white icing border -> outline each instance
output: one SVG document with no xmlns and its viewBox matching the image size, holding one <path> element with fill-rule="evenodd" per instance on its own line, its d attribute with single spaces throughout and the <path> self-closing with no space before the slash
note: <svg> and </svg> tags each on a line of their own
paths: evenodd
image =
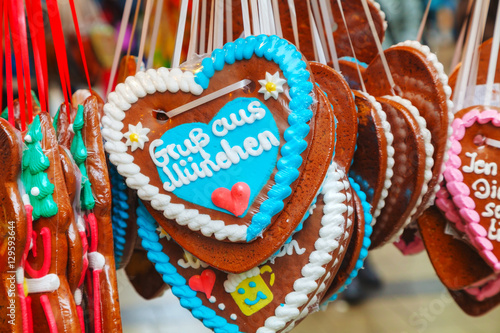
<svg viewBox="0 0 500 333">
<path fill-rule="evenodd" d="M 322 226 L 319 232 L 319 237 L 315 243 L 315 250 L 311 252 L 308 263 L 301 270 L 303 277 L 296 280 L 293 285 L 294 290 L 286 295 L 284 303 L 278 306 L 275 311 L 275 315 L 266 319 L 264 326 L 259 328 L 256 333 L 274 333 L 285 328 L 287 324 L 300 316 L 300 312 L 299 308 L 311 301 L 309 295 L 320 287 L 319 280 L 327 274 L 326 269 L 322 266 L 326 265 L 333 260 L 331 253 L 340 245 L 338 240 L 345 233 L 343 226 L 346 221 L 343 214 L 348 211 L 348 207 L 346 203 L 348 197 L 341 191 L 349 189 L 349 183 L 342 181 L 345 176 L 342 170 L 338 169 L 336 164 L 333 162 L 328 171 L 326 182 L 322 190 L 323 198 L 325 204 L 323 209 L 324 215 L 321 221 Z"/>
<path fill-rule="evenodd" d="M 203 92 L 203 88 L 195 82 L 193 73 L 189 71 L 182 72 L 179 68 L 169 69 L 163 67 L 156 70 L 151 68 L 145 72 L 139 72 L 134 76 L 128 77 L 125 82 L 117 85 L 114 92 L 109 94 L 108 101 L 104 106 L 105 115 L 102 119 L 102 135 L 106 142 L 104 146 L 109 155 L 110 161 L 117 166 L 118 172 L 125 177 L 127 186 L 136 190 L 140 199 L 150 202 L 154 209 L 162 212 L 167 219 L 175 220 L 179 225 L 188 227 L 193 231 L 199 231 L 206 237 L 214 236 L 218 241 L 227 239 L 233 242 L 242 241 L 246 242 L 247 226 L 237 225 L 227 225 L 221 220 L 212 220 L 208 214 L 201 214 L 195 209 L 186 209 L 184 205 L 171 203 L 171 199 L 169 195 L 159 193 L 159 188 L 149 184 L 150 178 L 141 173 L 140 167 L 133 163 L 134 157 L 128 152 L 128 148 L 122 140 L 124 135 L 121 131 L 124 126 L 123 121 L 126 112 L 131 108 L 132 104 L 149 94 L 168 92 L 173 93 L 181 91 L 195 95 L 199 95 Z"/>
<path fill-rule="evenodd" d="M 383 21 L 383 29 L 384 33 L 381 42 L 383 42 L 385 38 L 385 33 L 388 27 L 388 22 L 387 24 L 386 16 L 385 12 L 383 12 L 379 3 L 374 0 L 369 0 L 368 3 L 372 3 L 374 7 L 378 10 L 379 14 Z"/>
<path fill-rule="evenodd" d="M 394 140 L 394 137 L 391 131 L 391 126 L 387 121 L 387 117 L 385 111 L 383 111 L 380 103 L 371 95 L 360 90 L 359 93 L 369 100 L 370 103 L 372 104 L 381 120 L 382 128 L 386 138 L 387 144 L 387 165 L 384 183 L 384 186 L 381 192 L 379 201 L 372 214 L 373 219 L 371 225 L 374 226 L 376 222 L 376 219 L 380 214 L 385 205 L 385 200 L 388 195 L 388 190 L 392 185 L 391 181 L 393 174 L 393 168 L 395 163 L 394 159 L 394 155 L 395 151 L 392 145 Z"/>
<path fill-rule="evenodd" d="M 431 142 L 431 134 L 427 127 L 425 119 L 420 115 L 418 110 L 410 101 L 399 96 L 392 96 L 388 95 L 382 97 L 384 98 L 398 103 L 407 109 L 417 122 L 420 130 L 420 135 L 422 136 L 424 143 L 426 156 L 425 161 L 424 183 L 416 203 L 409 216 L 400 229 L 391 239 L 390 242 L 397 241 L 404 231 L 404 229 L 413 219 L 422 202 L 424 196 L 428 190 L 428 184 L 432 177 L 432 168 L 434 164 L 433 156 L 434 148 Z"/>
<path fill-rule="evenodd" d="M 439 61 L 436 55 L 430 51 L 430 48 L 416 41 L 412 41 L 408 40 L 397 44 L 396 46 L 403 46 L 412 48 L 422 53 L 433 66 L 438 74 L 438 78 L 443 87 L 446 97 L 446 103 L 448 111 L 448 121 L 449 119 L 448 128 L 447 139 L 442 163 L 439 177 L 435 186 L 434 189 L 431 189 L 431 194 L 428 201 L 423 208 L 422 212 L 434 204 L 435 198 L 438 191 L 439 191 L 446 165 L 445 165 L 449 158 L 448 152 L 450 148 L 451 144 L 450 138 L 453 133 L 451 125 L 454 119 L 453 109 L 454 105 L 451 99 L 452 90 L 448 83 L 448 77 L 444 70 L 444 66 Z"/>
</svg>

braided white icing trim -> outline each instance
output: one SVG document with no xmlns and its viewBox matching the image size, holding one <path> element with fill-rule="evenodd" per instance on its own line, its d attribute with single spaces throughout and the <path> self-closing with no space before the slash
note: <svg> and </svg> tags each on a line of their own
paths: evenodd
<svg viewBox="0 0 500 333">
<path fill-rule="evenodd" d="M 425 163 L 424 182 L 420 193 L 416 203 L 408 218 L 404 223 L 402 227 L 392 238 L 391 242 L 397 241 L 403 232 L 405 227 L 412 221 L 416 213 L 422 202 L 424 196 L 428 190 L 428 184 L 432 177 L 432 168 L 434 164 L 433 156 L 434 148 L 431 142 L 431 134 L 427 127 L 425 119 L 420 115 L 418 110 L 409 100 L 396 96 L 387 95 L 383 98 L 397 102 L 408 110 L 417 122 L 420 130 L 420 134 L 423 139 L 426 153 Z"/>
<path fill-rule="evenodd" d="M 193 231 L 199 231 L 205 236 L 210 237 L 214 236 L 218 241 L 227 239 L 233 242 L 246 241 L 247 226 L 239 225 L 227 225 L 221 220 L 212 220 L 209 215 L 201 214 L 195 209 L 185 209 L 184 205 L 171 203 L 171 196 L 164 194 L 159 194 L 159 188 L 149 184 L 150 179 L 140 172 L 140 167 L 133 163 L 134 159 L 128 152 L 128 148 L 122 140 L 125 114 L 141 97 L 158 92 L 167 92 L 174 93 L 181 91 L 195 95 L 199 95 L 203 92 L 203 88 L 195 82 L 193 73 L 189 71 L 184 72 L 177 68 L 169 70 L 165 68 L 151 69 L 145 72 L 139 72 L 134 76 L 128 77 L 124 83 L 118 84 L 114 92 L 110 93 L 104 108 L 105 115 L 102 119 L 102 135 L 106 142 L 104 146 L 109 155 L 110 161 L 117 166 L 118 171 L 125 179 L 128 186 L 133 189 L 137 190 L 138 195 L 142 200 L 149 201 L 154 209 L 161 211 L 167 219 L 175 220 L 180 226 L 186 226 Z"/>
<path fill-rule="evenodd" d="M 248 278 L 251 278 L 256 276 L 260 274 L 260 269 L 259 267 L 255 267 L 247 271 L 239 274 L 235 274 L 229 273 L 227 277 L 227 279 L 224 283 L 224 287 L 226 292 L 228 293 L 232 293 L 236 291 L 237 287 L 240 283 Z"/>
<path fill-rule="evenodd" d="M 368 3 L 371 3 L 378 11 L 380 17 L 382 18 L 383 22 L 383 30 L 384 32 L 383 37 L 381 40 L 382 43 L 385 37 L 385 31 L 387 30 L 388 24 L 386 20 L 386 16 L 384 12 L 381 9 L 381 7 L 379 3 L 373 0 L 369 0 Z"/>
<path fill-rule="evenodd" d="M 274 333 L 285 328 L 288 323 L 296 319 L 300 314 L 300 308 L 308 303 L 311 299 L 309 295 L 320 287 L 319 282 L 327 273 L 325 268 L 323 267 L 333 260 L 331 253 L 339 247 L 339 239 L 343 236 L 345 219 L 343 214 L 347 212 L 348 208 L 346 204 L 347 196 L 341 191 L 348 190 L 348 183 L 342 181 L 345 176 L 342 170 L 338 169 L 336 164 L 333 162 L 328 171 L 326 182 L 322 190 L 323 198 L 325 204 L 323 210 L 324 215 L 321 221 L 322 226 L 319 232 L 319 237 L 314 244 L 315 248 L 311 253 L 309 257 L 309 263 L 304 266 L 301 271 L 303 276 L 295 281 L 293 285 L 294 290 L 286 295 L 284 303 L 279 306 L 275 309 L 275 315 L 266 319 L 264 326 L 258 329 L 256 333 Z"/>
<path fill-rule="evenodd" d="M 446 97 L 446 102 L 448 114 L 448 128 L 446 145 L 442 165 L 440 166 L 440 174 L 437 183 L 432 191 L 431 195 L 424 209 L 424 210 L 434 204 L 436 193 L 440 190 L 440 185 L 443 179 L 443 174 L 445 170 L 445 165 L 449 158 L 448 154 L 451 144 L 450 136 L 454 133 L 451 125 L 454 119 L 453 108 L 454 110 L 454 105 L 451 99 L 452 90 L 448 83 L 448 77 L 444 70 L 444 66 L 439 61 L 436 55 L 430 51 L 430 48 L 416 41 L 406 41 L 398 44 L 395 46 L 404 46 L 413 48 L 418 51 L 421 52 L 432 65 L 438 73 L 438 78 L 443 87 Z"/>
<path fill-rule="evenodd" d="M 359 91 L 366 98 L 367 98 L 374 107 L 377 113 L 381 120 L 382 128 L 386 138 L 387 144 L 387 165 L 383 189 L 382 189 L 379 201 L 376 205 L 372 204 L 375 208 L 373 214 L 372 213 L 373 219 L 371 225 L 374 226 L 376 222 L 376 219 L 380 214 L 385 205 L 385 200 L 388 195 L 388 189 L 392 186 L 391 180 L 393 175 L 394 159 L 394 147 L 392 146 L 394 139 L 394 137 L 391 131 L 391 126 L 387 121 L 387 117 L 380 104 L 374 97 L 366 93 Z"/>
</svg>

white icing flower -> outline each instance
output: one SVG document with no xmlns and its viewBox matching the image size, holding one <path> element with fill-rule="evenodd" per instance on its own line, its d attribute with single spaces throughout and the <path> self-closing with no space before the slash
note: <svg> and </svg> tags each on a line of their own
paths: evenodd
<svg viewBox="0 0 500 333">
<path fill-rule="evenodd" d="M 278 70 L 274 75 L 269 74 L 271 73 L 266 72 L 266 78 L 263 80 L 258 80 L 262 87 L 260 88 L 259 93 L 263 93 L 266 101 L 271 96 L 275 99 L 277 99 L 279 93 L 283 92 L 283 86 L 286 82 L 286 80 L 280 78 Z"/>
<path fill-rule="evenodd" d="M 127 140 L 126 145 L 131 147 L 132 152 L 138 148 L 143 149 L 144 147 L 144 143 L 149 141 L 147 135 L 151 130 L 148 128 L 143 128 L 140 121 L 136 126 L 129 124 L 129 131 L 124 134 L 124 136 Z"/>
</svg>

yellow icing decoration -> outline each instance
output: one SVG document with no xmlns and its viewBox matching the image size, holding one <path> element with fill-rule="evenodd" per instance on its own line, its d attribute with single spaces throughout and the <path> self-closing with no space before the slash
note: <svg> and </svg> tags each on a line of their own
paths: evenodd
<svg viewBox="0 0 500 333">
<path fill-rule="evenodd" d="M 237 286 L 236 291 L 231 293 L 231 295 L 241 311 L 245 316 L 250 316 L 262 309 L 273 301 L 273 293 L 265 282 L 261 275 L 258 275 L 244 280 Z M 261 268 L 261 274 L 266 272 L 271 273 L 272 269 L 267 265 Z M 274 272 L 271 275 L 271 287 L 274 283 Z"/>
<path fill-rule="evenodd" d="M 270 92 L 272 92 L 276 90 L 276 84 L 273 82 L 267 82 L 266 85 L 266 90 Z"/>
<path fill-rule="evenodd" d="M 131 142 L 138 142 L 139 140 L 139 135 L 137 133 L 133 133 L 129 135 L 131 136 L 129 137 Z"/>
<path fill-rule="evenodd" d="M 25 277 L 24 279 L 23 286 L 24 292 L 24 296 L 27 297 L 29 292 L 28 289 L 27 279 Z"/>
</svg>

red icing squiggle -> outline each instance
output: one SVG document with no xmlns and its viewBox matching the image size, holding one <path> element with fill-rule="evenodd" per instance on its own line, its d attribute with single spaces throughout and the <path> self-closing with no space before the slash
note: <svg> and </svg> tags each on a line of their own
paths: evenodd
<svg viewBox="0 0 500 333">
<path fill-rule="evenodd" d="M 58 331 L 54 315 L 47 295 L 44 295 L 40 296 L 40 302 L 45 313 L 45 314 L 49 328 L 49 332 L 52 333 L 57 333 Z"/>
<path fill-rule="evenodd" d="M 31 297 L 27 295 L 26 300 L 27 311 L 28 321 L 28 331 L 31 333 L 33 333 L 33 320 L 31 302 Z"/>
<path fill-rule="evenodd" d="M 23 327 L 23 333 L 28 333 L 29 331 L 29 320 L 28 315 L 27 304 L 24 290 L 24 286 L 23 283 L 18 283 L 17 286 L 19 296 L 20 300 L 21 311 Z"/>
<path fill-rule="evenodd" d="M 44 252 L 43 254 L 44 258 L 42 267 L 38 270 L 34 270 L 30 265 L 29 261 L 26 262 L 26 266 L 25 268 L 27 273 L 33 278 L 39 278 L 44 276 L 48 274 L 51 264 L 51 233 L 49 228 L 43 227 L 40 233 L 41 237 L 42 235 L 42 240 Z"/>
</svg>

